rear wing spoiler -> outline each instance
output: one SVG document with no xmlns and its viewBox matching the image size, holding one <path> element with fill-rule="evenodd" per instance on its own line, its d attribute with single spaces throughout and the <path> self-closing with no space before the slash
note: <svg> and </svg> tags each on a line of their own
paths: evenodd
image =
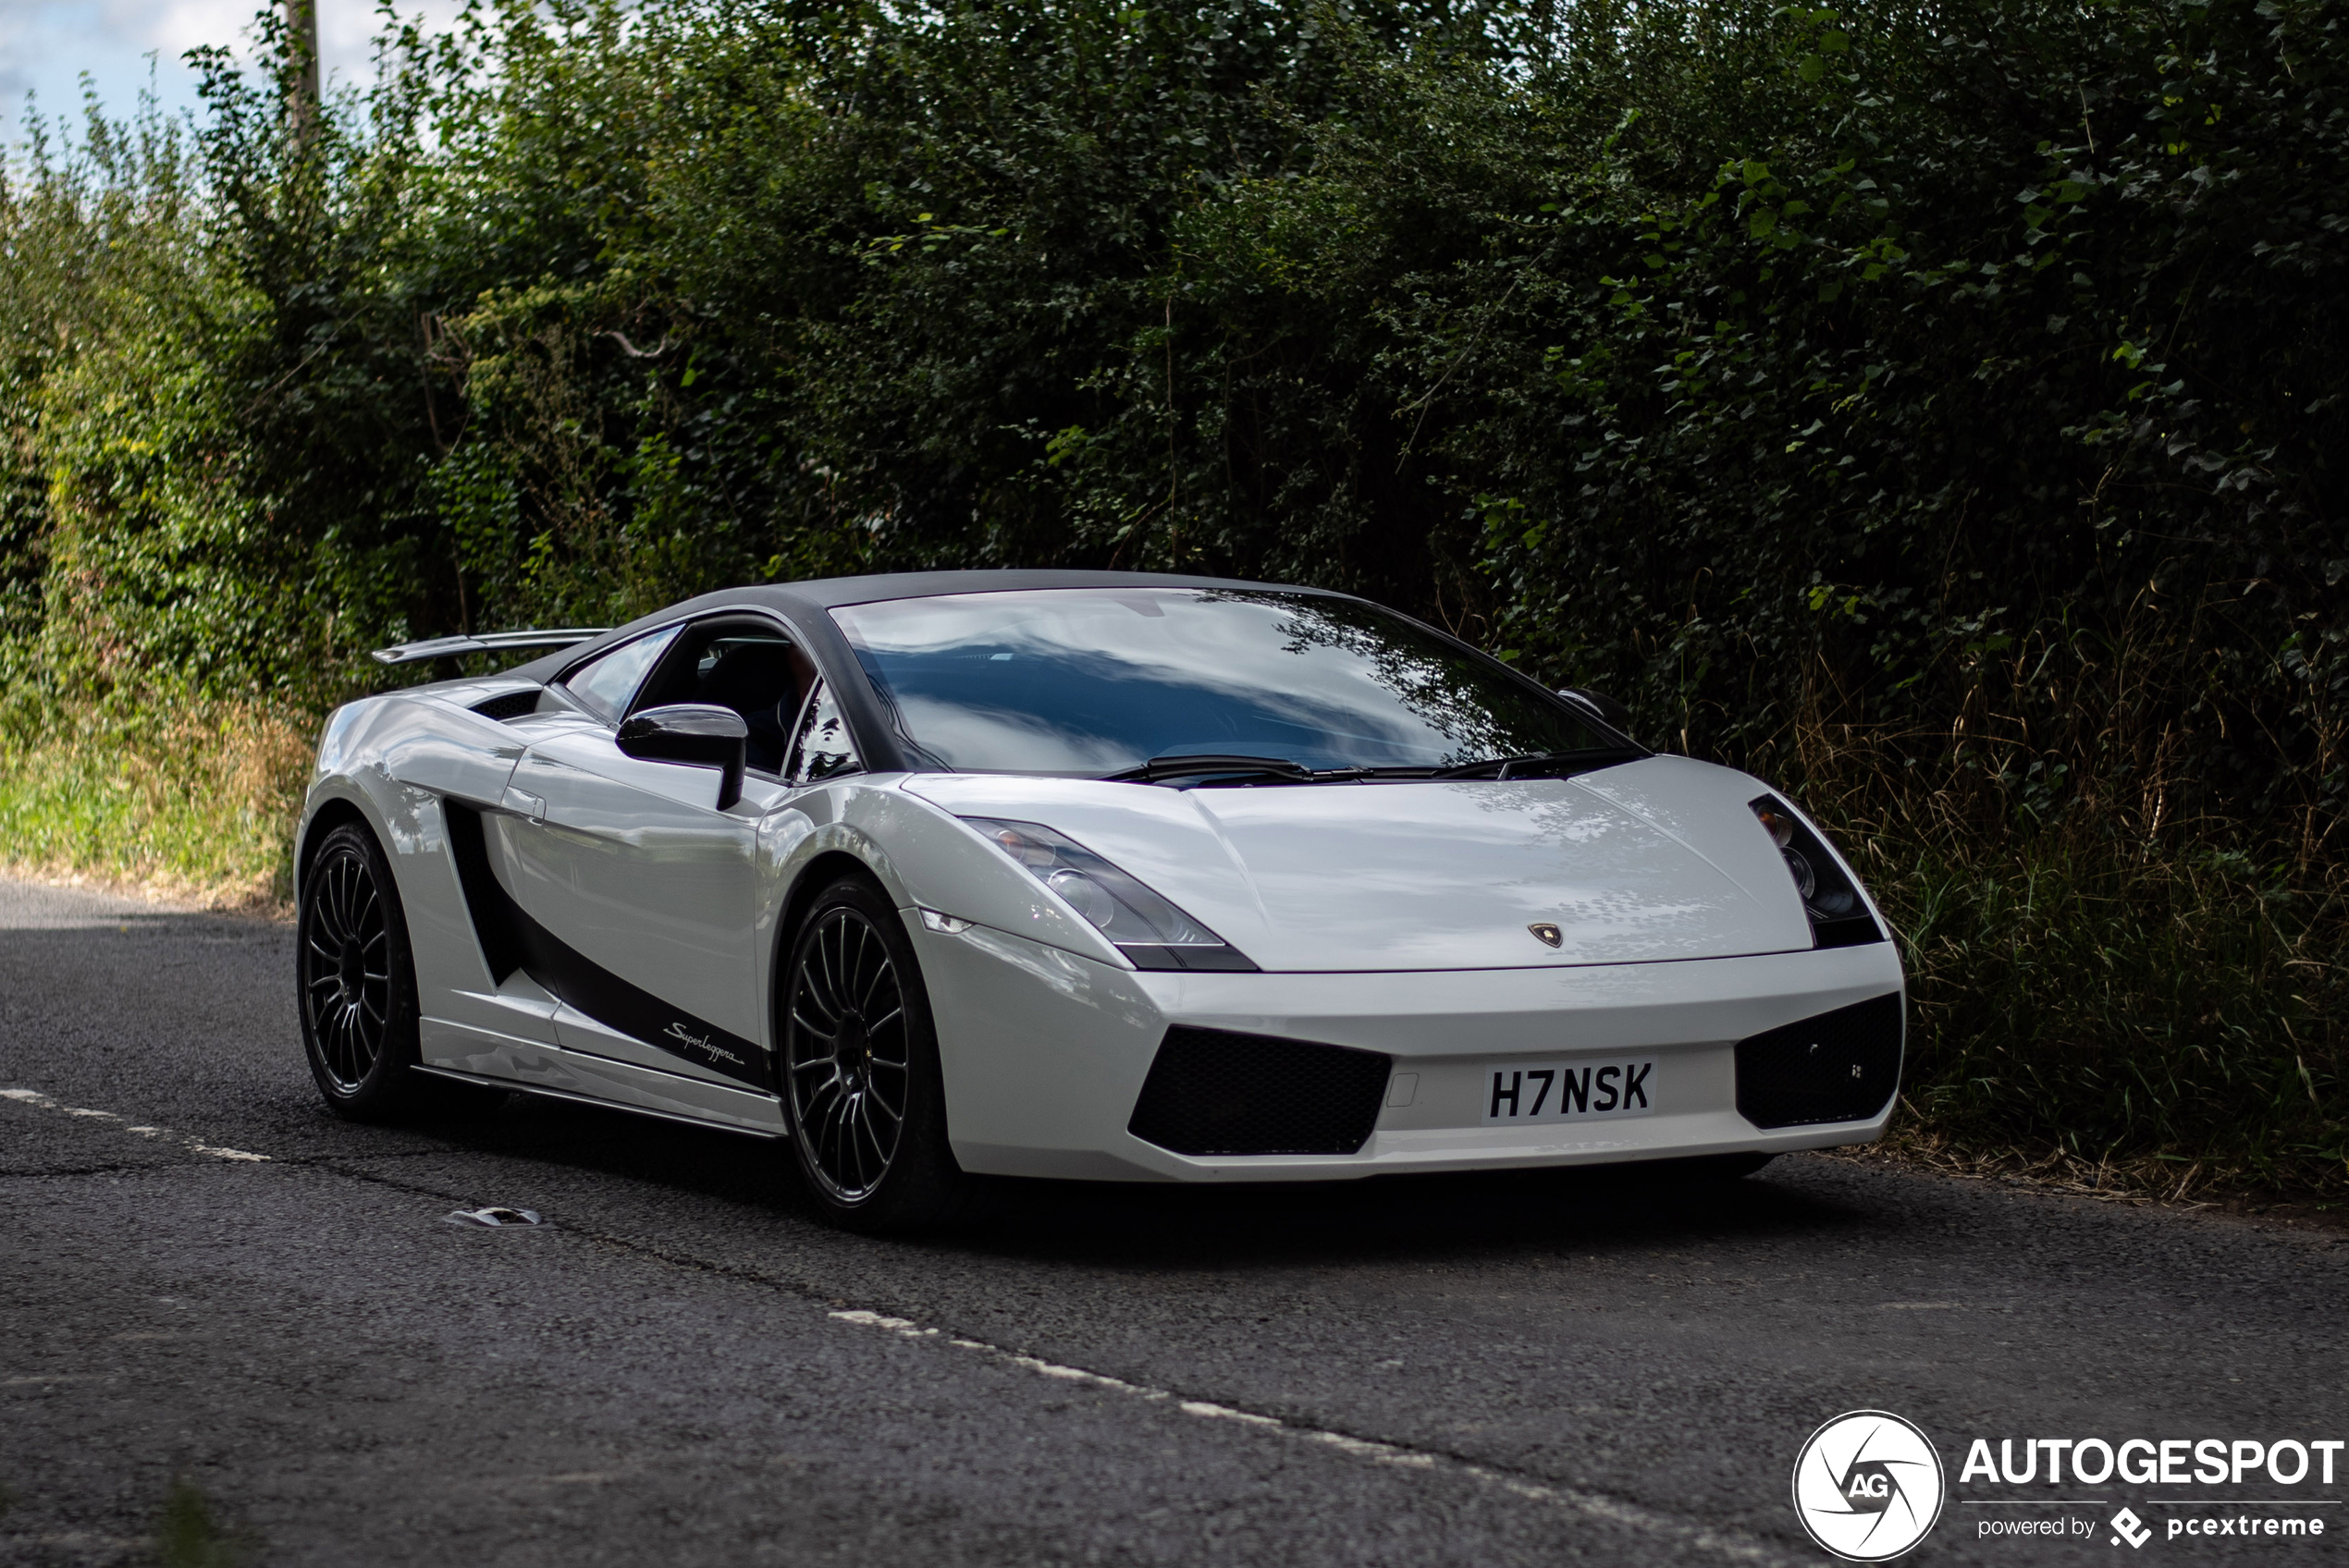
<svg viewBox="0 0 2349 1568">
<path fill-rule="evenodd" d="M 523 631 L 446 637 L 412 643 L 373 651 L 372 657 L 381 665 L 395 666 L 433 659 L 452 659 L 470 654 L 536 649 L 558 649 L 572 646 L 603 634 L 609 628 L 574 628 Z"/>
</svg>

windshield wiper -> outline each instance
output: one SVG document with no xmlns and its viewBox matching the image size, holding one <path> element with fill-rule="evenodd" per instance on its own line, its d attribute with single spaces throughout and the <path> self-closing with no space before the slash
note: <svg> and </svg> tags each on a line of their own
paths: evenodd
<svg viewBox="0 0 2349 1568">
<path fill-rule="evenodd" d="M 1130 768 L 1102 776 L 1105 781 L 1161 782 L 1217 778 L 1248 778 L 1283 783 L 1332 783 L 1380 779 L 1446 779 L 1494 777 L 1504 779 L 1531 777 L 1564 777 L 1641 758 L 1646 753 L 1620 747 L 1587 749 L 1576 752 L 1514 755 L 1446 767 L 1414 766 L 1352 766 L 1315 771 L 1288 759 L 1236 754 L 1176 754 L 1157 757 Z"/>
<path fill-rule="evenodd" d="M 1313 772 L 1288 759 L 1242 755 L 1181 755 L 1159 756 L 1127 769 L 1103 776 L 1105 780 L 1155 782 L 1177 778 L 1218 775 L 1237 775 L 1302 781 L 1314 778 Z"/>
<path fill-rule="evenodd" d="M 1591 771 L 1642 757 L 1648 753 L 1627 747 L 1584 749 L 1572 752 L 1526 754 L 1489 759 L 1437 770 L 1431 777 L 1441 778 L 1463 778 L 1489 776 L 1503 779 L 1534 777 L 1565 777 L 1577 772 Z"/>
</svg>

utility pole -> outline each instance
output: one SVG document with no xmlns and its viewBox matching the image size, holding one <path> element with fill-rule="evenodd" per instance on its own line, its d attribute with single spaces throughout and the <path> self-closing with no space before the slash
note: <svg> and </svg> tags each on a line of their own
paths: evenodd
<svg viewBox="0 0 2349 1568">
<path fill-rule="evenodd" d="M 320 110 L 320 72 L 316 0 L 285 0 L 289 46 L 291 51 L 289 112 L 296 145 L 306 150 L 315 136 Z"/>
</svg>

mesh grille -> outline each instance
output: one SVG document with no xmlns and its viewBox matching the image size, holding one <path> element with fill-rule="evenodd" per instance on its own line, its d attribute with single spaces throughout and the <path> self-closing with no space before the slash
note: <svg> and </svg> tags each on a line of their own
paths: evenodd
<svg viewBox="0 0 2349 1568">
<path fill-rule="evenodd" d="M 1903 1017 L 1900 995 L 1894 993 L 1818 1015 L 1741 1040 L 1735 1047 L 1738 1109 L 1748 1121 L 1762 1128 L 1864 1121 L 1881 1112 L 1897 1088 L 1902 1051 Z"/>
<path fill-rule="evenodd" d="M 472 711 L 494 720 L 504 721 L 532 714 L 536 711 L 540 695 L 536 687 L 494 696 L 473 705 Z"/>
<path fill-rule="evenodd" d="M 1392 1062 L 1387 1055 L 1351 1048 L 1187 1026 L 1170 1027 L 1149 1072 L 1128 1128 L 1137 1136 L 1174 1153 L 1195 1156 L 1323 1154 L 1354 1154 L 1369 1140 L 1384 1098 Z"/>
</svg>

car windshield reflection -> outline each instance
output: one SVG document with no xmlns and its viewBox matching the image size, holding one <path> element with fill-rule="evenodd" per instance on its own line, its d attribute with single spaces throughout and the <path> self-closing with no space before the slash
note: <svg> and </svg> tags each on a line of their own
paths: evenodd
<svg viewBox="0 0 2349 1568">
<path fill-rule="evenodd" d="M 930 766 L 958 771 L 1168 778 L 1197 784 L 1219 774 L 1276 782 L 1304 773 L 1426 775 L 1516 757 L 1556 758 L 1612 752 L 1619 747 L 1543 693 L 1457 645 L 1374 606 L 1347 599 L 1270 590 L 1123 588 L 995 592 L 875 603 L 831 612 L 915 752 Z M 1229 770 L 1166 766 L 1185 756 L 1231 759 Z"/>
</svg>

